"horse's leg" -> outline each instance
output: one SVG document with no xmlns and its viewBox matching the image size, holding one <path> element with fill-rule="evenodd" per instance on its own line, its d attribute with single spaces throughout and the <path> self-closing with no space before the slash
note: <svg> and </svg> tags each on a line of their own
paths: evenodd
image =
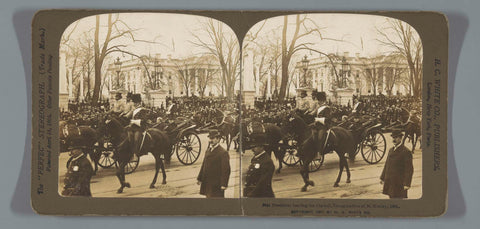
<svg viewBox="0 0 480 229">
<path fill-rule="evenodd" d="M 339 157 L 339 173 L 333 187 L 339 187 L 339 184 L 343 170 L 344 166 L 344 162 L 345 158 L 342 153 L 337 153 Z"/>
<path fill-rule="evenodd" d="M 130 187 L 130 184 L 126 182 L 125 181 L 125 175 L 124 170 L 127 163 L 128 162 L 120 162 L 116 172 L 117 179 L 118 178 L 121 185 L 121 186 L 117 191 L 117 193 L 122 193 L 125 186 L 126 187 Z"/>
<path fill-rule="evenodd" d="M 226 139 L 227 151 L 229 151 L 231 143 L 230 136 L 229 134 L 226 134 L 226 138 L 224 139 Z"/>
<path fill-rule="evenodd" d="M 276 158 L 277 158 L 279 165 L 279 167 L 276 172 L 279 173 L 280 173 L 283 166 L 282 163 L 283 165 L 283 160 L 282 160 L 284 155 L 284 151 L 280 150 L 277 147 L 275 150 L 274 148 L 274 153 Z"/>
<path fill-rule="evenodd" d="M 345 168 L 347 173 L 347 178 L 346 183 L 351 183 L 350 176 L 351 176 L 349 168 L 348 162 L 345 157 L 343 157 L 344 161 Z"/>
<path fill-rule="evenodd" d="M 314 182 L 310 180 L 309 179 L 309 174 L 308 167 L 311 161 L 306 160 L 302 165 L 301 170 L 300 168 L 300 173 L 304 181 L 304 185 L 301 189 L 302 193 L 303 192 L 307 191 L 307 188 L 309 185 L 314 186 Z"/>
<path fill-rule="evenodd" d="M 414 133 L 413 135 L 412 148 L 412 154 L 414 154 L 414 152 L 418 139 L 418 135 Z"/>
<path fill-rule="evenodd" d="M 155 174 L 151 184 L 150 183 L 150 187 L 151 189 L 155 188 L 155 184 L 157 180 L 158 174 L 160 167 L 160 161 L 163 159 L 161 159 L 159 154 L 157 153 L 159 152 L 155 153 L 152 152 L 154 156 L 155 160 Z"/>
<path fill-rule="evenodd" d="M 101 155 L 101 153 L 99 152 L 95 152 L 97 151 L 93 150 L 91 151 L 94 158 L 93 160 L 95 168 L 94 173 L 95 175 L 98 170 L 98 165 Z"/>
<path fill-rule="evenodd" d="M 160 168 L 162 172 L 162 176 L 163 180 L 162 179 L 162 184 L 166 184 L 167 183 L 166 180 L 166 174 L 164 165 L 163 160 L 160 160 L 159 165 L 160 163 Z"/>
</svg>

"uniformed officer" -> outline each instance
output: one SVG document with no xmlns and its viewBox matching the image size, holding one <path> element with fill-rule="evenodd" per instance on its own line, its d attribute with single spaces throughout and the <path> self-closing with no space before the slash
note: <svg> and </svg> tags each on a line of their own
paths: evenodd
<svg viewBox="0 0 480 229">
<path fill-rule="evenodd" d="M 69 152 L 71 157 L 69 160 L 68 169 L 64 181 L 64 187 L 61 194 L 64 196 L 82 196 L 91 197 L 90 182 L 91 178 L 93 174 L 93 169 L 91 164 L 84 153 L 82 148 L 76 147 Z"/>
<path fill-rule="evenodd" d="M 142 145 L 145 135 L 145 133 L 144 133 L 147 128 L 147 122 L 149 110 L 146 109 L 141 106 L 141 95 L 139 94 L 135 94 L 133 95 L 132 96 L 132 101 L 134 104 L 134 108 L 132 112 L 131 113 L 131 118 L 129 128 L 133 133 L 134 137 L 133 151 L 135 154 L 140 156 Z"/>
<path fill-rule="evenodd" d="M 315 122 L 319 122 L 324 125 L 326 125 L 330 123 L 331 119 L 331 113 L 332 113 L 331 109 L 326 102 L 326 93 L 324 92 L 319 92 L 315 93 L 315 99 L 317 103 L 316 107 L 318 107 L 314 113 L 315 117 Z"/>
<path fill-rule="evenodd" d="M 264 134 L 251 134 L 251 145 L 253 146 L 252 150 L 254 154 L 247 172 L 243 194 L 244 197 L 254 197 L 275 198 L 274 193 L 272 187 L 272 179 L 275 167 L 271 159 L 271 155 L 267 154 L 264 148 L 266 142 L 266 138 Z"/>
</svg>

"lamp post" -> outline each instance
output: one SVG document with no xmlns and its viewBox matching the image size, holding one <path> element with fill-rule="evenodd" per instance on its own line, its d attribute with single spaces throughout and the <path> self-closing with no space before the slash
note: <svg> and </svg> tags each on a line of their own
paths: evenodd
<svg viewBox="0 0 480 229">
<path fill-rule="evenodd" d="M 348 64 L 346 60 L 346 59 L 345 55 L 342 59 L 341 68 L 341 81 L 339 87 L 342 88 L 346 88 L 347 86 L 347 75 L 349 71 L 348 70 Z"/>
<path fill-rule="evenodd" d="M 161 65 L 158 60 L 158 59 L 155 58 L 154 65 L 154 87 L 153 89 L 155 90 L 160 88 L 160 83 L 163 77 L 163 69 Z"/>
<path fill-rule="evenodd" d="M 114 63 L 116 68 L 117 76 L 117 89 L 121 88 L 120 87 L 120 75 L 122 62 L 121 62 L 119 57 L 117 57 L 116 61 Z"/>
<path fill-rule="evenodd" d="M 302 67 L 304 71 L 303 86 L 303 87 L 307 87 L 307 80 L 306 82 L 308 68 L 309 62 L 308 58 L 307 60 L 307 55 L 305 55 L 301 62 L 302 62 Z"/>
</svg>

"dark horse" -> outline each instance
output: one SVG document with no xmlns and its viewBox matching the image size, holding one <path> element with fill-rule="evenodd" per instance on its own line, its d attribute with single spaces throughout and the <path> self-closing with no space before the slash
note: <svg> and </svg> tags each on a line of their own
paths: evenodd
<svg viewBox="0 0 480 229">
<path fill-rule="evenodd" d="M 152 128 L 147 129 L 142 138 L 140 146 L 136 146 L 134 139 L 134 133 L 128 129 L 130 127 L 124 127 L 119 120 L 114 117 L 109 117 L 106 121 L 106 131 L 111 137 L 111 141 L 115 148 L 114 158 L 119 164 L 116 174 L 120 182 L 121 186 L 116 192 L 122 194 L 124 187 L 130 187 L 129 183 L 125 181 L 125 167 L 134 155 L 134 152 L 138 152 L 138 157 L 145 155 L 149 152 L 155 157 L 155 174 L 151 184 L 150 183 L 150 188 L 155 188 L 155 184 L 157 180 L 159 169 L 162 170 L 163 179 L 162 184 L 166 184 L 166 175 L 163 160 L 163 158 L 168 158 L 172 149 L 172 145 L 168 136 L 165 132 Z M 139 149 L 141 150 L 134 150 Z"/>
<path fill-rule="evenodd" d="M 225 115 L 220 123 L 221 124 L 218 124 L 217 128 L 220 133 L 222 137 L 225 141 L 227 145 L 227 150 L 229 150 L 231 146 L 232 141 L 235 145 L 235 149 L 237 147 L 236 143 L 238 142 L 234 141 L 234 137 L 239 133 L 238 117 L 236 117 L 232 114 L 233 115 Z"/>
<path fill-rule="evenodd" d="M 336 152 L 339 158 L 339 173 L 333 187 L 338 187 L 344 167 L 345 167 L 347 174 L 347 183 L 350 183 L 350 172 L 345 155 L 346 153 L 352 161 L 355 156 L 356 145 L 351 132 L 341 127 L 334 127 L 328 128 L 318 123 L 315 126 L 307 125 L 305 121 L 297 115 L 292 115 L 289 119 L 289 127 L 296 137 L 299 144 L 298 151 L 298 156 L 302 163 L 302 166 L 300 172 L 305 184 L 301 189 L 301 191 L 306 191 L 309 185 L 314 186 L 314 182 L 309 179 L 309 164 L 317 157 L 317 153 L 324 155 L 332 151 Z"/>
<path fill-rule="evenodd" d="M 282 168 L 283 159 L 285 155 L 285 150 L 282 150 L 280 141 L 284 139 L 284 135 L 281 128 L 275 125 L 270 123 L 250 122 L 247 121 L 248 124 L 242 121 L 241 127 L 243 131 L 242 132 L 243 141 L 242 142 L 243 149 L 251 149 L 251 146 L 249 144 L 250 135 L 253 133 L 264 133 L 266 136 L 266 144 L 264 148 L 266 153 L 271 155 L 272 151 L 279 163 L 279 168 L 275 171 L 279 174 Z"/>
<path fill-rule="evenodd" d="M 403 140 L 404 142 L 407 138 L 411 141 L 412 145 L 412 153 L 414 152 L 417 142 L 421 135 L 421 129 L 419 121 L 413 121 L 409 120 L 404 126 L 405 136 Z"/>
<path fill-rule="evenodd" d="M 84 148 L 85 153 L 87 153 L 94 164 L 94 173 L 98 172 L 98 162 L 100 158 L 100 154 L 94 150 L 96 142 L 101 142 L 100 136 L 96 130 L 88 126 L 76 126 L 75 124 L 69 123 L 65 121 L 59 121 L 59 137 L 61 144 L 61 151 L 67 150 L 72 147 L 80 147 Z"/>
</svg>

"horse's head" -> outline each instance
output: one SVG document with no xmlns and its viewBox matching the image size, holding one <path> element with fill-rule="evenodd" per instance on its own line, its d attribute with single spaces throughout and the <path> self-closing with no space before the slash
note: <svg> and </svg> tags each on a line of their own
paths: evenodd
<svg viewBox="0 0 480 229">
<path fill-rule="evenodd" d="M 291 114 L 285 116 L 283 120 L 283 126 L 289 131 L 287 132 L 299 134 L 307 131 L 308 126 L 304 120 L 298 115 L 295 113 L 289 113 Z"/>
</svg>

